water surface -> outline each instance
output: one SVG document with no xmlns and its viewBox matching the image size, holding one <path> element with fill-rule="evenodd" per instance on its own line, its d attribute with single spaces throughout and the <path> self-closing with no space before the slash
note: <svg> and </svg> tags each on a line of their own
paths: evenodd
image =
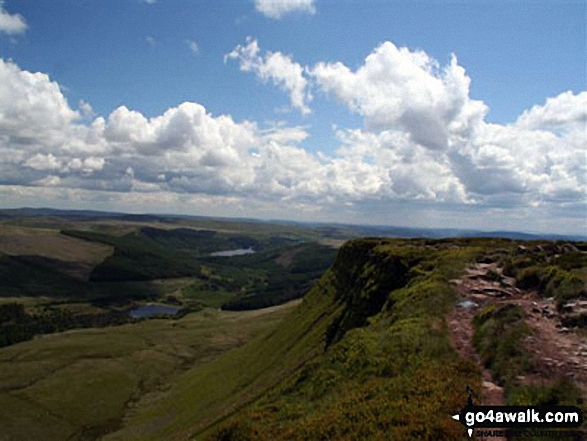
<svg viewBox="0 0 587 441">
<path fill-rule="evenodd" d="M 255 252 L 250 246 L 249 248 L 245 249 L 239 249 L 224 251 L 214 252 L 210 254 L 211 256 L 218 257 L 226 257 L 237 256 L 256 253 Z"/>
<path fill-rule="evenodd" d="M 156 315 L 169 314 L 174 315 L 179 312 L 180 308 L 176 307 L 169 306 L 163 305 L 143 305 L 129 311 L 129 315 L 134 318 L 146 318 L 151 317 Z"/>
</svg>

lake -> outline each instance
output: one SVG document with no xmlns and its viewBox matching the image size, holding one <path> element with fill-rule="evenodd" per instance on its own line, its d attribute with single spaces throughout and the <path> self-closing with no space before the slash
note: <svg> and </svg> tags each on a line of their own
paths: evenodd
<svg viewBox="0 0 587 441">
<path fill-rule="evenodd" d="M 163 305 L 143 305 L 128 311 L 129 315 L 134 318 L 147 318 L 156 315 L 169 314 L 174 315 L 178 313 L 181 308 Z"/>
<path fill-rule="evenodd" d="M 226 257 L 237 256 L 256 253 L 255 252 L 250 246 L 250 248 L 244 249 L 239 249 L 224 251 L 214 252 L 210 254 L 211 256 L 218 257 Z"/>
</svg>

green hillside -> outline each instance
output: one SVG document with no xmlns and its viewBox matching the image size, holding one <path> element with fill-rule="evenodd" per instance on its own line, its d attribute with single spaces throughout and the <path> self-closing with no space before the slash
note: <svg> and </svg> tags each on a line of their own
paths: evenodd
<svg viewBox="0 0 587 441">
<path fill-rule="evenodd" d="M 467 397 L 466 386 L 473 388 L 477 402 L 481 400 L 481 366 L 459 357 L 450 340 L 446 318 L 460 298 L 449 282 L 460 276 L 468 265 L 493 259 L 503 264 L 515 259 L 517 242 L 496 239 L 410 240 L 388 239 L 364 239 L 349 242 L 341 248 L 332 267 L 305 296 L 302 305 L 273 330 L 222 356 L 206 366 L 189 370 L 177 380 L 165 396 L 148 402 L 139 402 L 122 430 L 108 435 L 105 440 L 205 439 L 210 440 L 316 439 L 398 439 L 455 440 L 468 439 L 462 427 L 449 417 L 465 405 Z M 544 402 L 545 397 L 559 397 L 566 391 L 573 391 L 569 397 L 578 396 L 575 388 L 568 382 L 551 386 L 520 386 L 513 383 L 505 384 L 512 393 L 505 398 L 516 403 L 530 404 Z M 511 348 L 512 342 L 505 340 L 499 344 Z M 480 332 L 475 341 L 482 341 L 486 335 Z M 514 329 L 511 339 L 518 338 Z"/>
<path fill-rule="evenodd" d="M 311 293 L 311 297 L 326 297 L 333 313 L 328 318 L 329 323 L 324 332 L 315 336 L 326 350 L 301 368 L 296 368 L 288 379 L 241 413 L 236 415 L 208 434 L 212 439 L 462 439 L 462 428 L 448 417 L 464 405 L 466 396 L 463 392 L 467 384 L 479 391 L 480 375 L 475 365 L 460 360 L 450 344 L 443 318 L 455 302 L 455 295 L 448 282 L 481 252 L 481 248 L 470 243 L 440 242 L 428 244 L 405 241 L 361 240 L 349 243 L 342 248 L 332 269 L 322 280 L 322 288 Z"/>
<path fill-rule="evenodd" d="M 349 242 L 341 249 L 333 266 L 304 298 L 302 305 L 275 330 L 258 338 L 203 367 L 187 371 L 164 398 L 148 403 L 139 403 L 132 416 L 125 421 L 125 428 L 105 439 L 235 439 L 369 439 L 396 434 L 397 438 L 460 439 L 463 430 L 446 416 L 460 409 L 466 400 L 465 386 L 479 387 L 480 377 L 475 365 L 461 362 L 451 347 L 443 320 L 456 299 L 447 281 L 457 276 L 465 265 L 475 259 L 482 249 L 476 241 L 456 242 L 434 242 L 372 239 Z"/>
<path fill-rule="evenodd" d="M 462 426 L 449 418 L 467 403 L 466 386 L 473 388 L 475 401 L 483 403 L 487 376 L 505 404 L 575 403 L 584 393 L 587 379 L 580 369 L 587 314 L 586 243 L 526 242 L 503 239 L 357 239 L 345 243 L 339 250 L 295 237 L 142 226 L 116 235 L 110 231 L 74 229 L 49 239 L 74 241 L 80 251 L 86 243 L 94 248 L 79 256 L 102 255 L 85 280 L 52 269 L 45 261 L 15 252 L 25 241 L 4 243 L 13 254 L 0 256 L 4 303 L 0 307 L 0 325 L 10 347 L 0 349 L 0 401 L 11 409 L 0 420 L 10 439 L 29 438 L 93 440 L 340 440 L 377 439 L 468 440 Z M 155 300 L 185 307 L 185 316 L 123 323 L 127 306 L 109 307 L 96 300 Z M 470 328 L 468 342 L 479 358 L 464 355 L 454 340 L 455 310 Z M 256 253 L 228 258 L 211 255 L 211 251 L 235 249 L 253 246 Z M 277 308 L 248 311 L 301 296 L 303 300 Z M 474 309 L 462 308 L 463 299 L 478 301 Z M 560 343 L 567 348 L 563 358 L 556 358 Z M 553 363 L 544 364 L 540 350 L 545 350 Z M 55 333 L 21 343 L 39 333 Z M 45 297 L 49 291 L 64 299 Z"/>
</svg>

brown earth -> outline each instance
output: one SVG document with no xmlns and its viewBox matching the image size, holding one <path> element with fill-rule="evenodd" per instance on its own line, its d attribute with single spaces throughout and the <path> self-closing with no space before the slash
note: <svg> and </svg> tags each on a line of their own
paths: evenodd
<svg viewBox="0 0 587 441">
<path fill-rule="evenodd" d="M 480 405 L 505 405 L 504 390 L 494 380 L 490 371 L 485 367 L 472 345 L 473 329 L 472 319 L 476 312 L 484 306 L 493 303 L 515 303 L 523 309 L 526 315 L 526 322 L 532 333 L 526 338 L 524 343 L 526 352 L 532 356 L 533 368 L 532 373 L 516 378 L 519 385 L 551 385 L 554 380 L 565 377 L 570 378 L 587 397 L 587 339 L 575 330 L 563 327 L 552 299 L 546 299 L 539 297 L 537 292 L 517 289 L 514 278 L 503 276 L 502 269 L 495 263 L 481 263 L 470 266 L 462 278 L 450 281 L 462 299 L 447 318 L 448 326 L 452 343 L 462 358 L 473 360 L 479 366 L 482 373 L 483 389 L 480 394 Z M 501 439 L 494 437 L 490 440 L 497 441 Z"/>
</svg>

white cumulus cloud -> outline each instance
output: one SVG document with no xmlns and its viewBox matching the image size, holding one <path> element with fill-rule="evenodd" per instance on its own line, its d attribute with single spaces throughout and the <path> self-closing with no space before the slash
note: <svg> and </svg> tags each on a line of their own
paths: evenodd
<svg viewBox="0 0 587 441">
<path fill-rule="evenodd" d="M 517 126 L 529 129 L 560 130 L 581 130 L 585 131 L 587 128 L 587 91 L 574 95 L 570 90 L 556 97 L 547 99 L 545 105 L 536 105 L 530 109 L 523 112 L 516 122 Z"/>
<path fill-rule="evenodd" d="M 449 130 L 460 131 L 468 129 L 472 122 L 481 120 L 487 111 L 483 103 L 468 99 L 470 80 L 454 56 L 449 66 L 441 68 L 437 62 L 422 51 L 411 51 L 406 48 L 399 48 L 390 42 L 385 42 L 374 50 L 359 69 L 353 71 L 340 62 L 332 63 L 319 63 L 310 71 L 323 90 L 334 95 L 351 110 L 363 116 L 367 127 L 374 130 L 393 129 L 402 130 L 411 135 L 413 141 L 431 149 L 443 149 L 447 147 Z"/>
<path fill-rule="evenodd" d="M 11 14 L 4 9 L 4 1 L 0 0 L 0 33 L 5 33 L 9 35 L 16 35 L 24 33 L 28 27 L 28 26 L 23 16 L 19 14 Z"/>
<path fill-rule="evenodd" d="M 255 72 L 261 79 L 271 80 L 289 92 L 299 90 L 302 109 L 308 99 L 311 80 L 365 120 L 364 128 L 336 129 L 339 148 L 331 154 L 315 153 L 303 147 L 312 140 L 305 127 L 275 122 L 263 127 L 253 121 L 236 121 L 228 115 L 211 115 L 201 104 L 185 102 L 153 118 L 123 106 L 103 117 L 94 115 L 90 105 L 80 101 L 78 110 L 70 107 L 59 86 L 46 75 L 22 70 L 14 63 L 0 60 L 0 193 L 15 200 L 52 195 L 56 197 L 82 197 L 94 201 L 117 199 L 132 204 L 160 199 L 181 208 L 188 200 L 213 206 L 219 201 L 237 211 L 251 206 L 275 214 L 311 212 L 357 210 L 357 216 L 379 216 L 378 210 L 407 203 L 452 207 L 453 213 L 468 207 L 502 213 L 538 210 L 571 219 L 586 208 L 587 181 L 585 102 L 587 92 L 565 92 L 523 112 L 513 124 L 492 124 L 485 121 L 486 105 L 469 97 L 469 78 L 455 58 L 444 67 L 423 52 L 414 52 L 385 43 L 374 50 L 355 71 L 339 63 L 319 63 L 308 70 L 279 53 L 279 62 L 270 61 L 274 54 L 261 55 L 255 40 L 249 40 L 247 46 L 237 48 L 227 57 L 238 59 L 243 70 Z M 283 80 L 280 62 L 294 67 L 296 80 Z"/>
<path fill-rule="evenodd" d="M 312 98 L 309 88 L 308 80 L 304 76 L 304 68 L 299 64 L 293 61 L 291 57 L 278 52 L 267 52 L 262 56 L 256 39 L 248 38 L 245 46 L 239 45 L 230 53 L 225 56 L 225 60 L 237 60 L 242 71 L 249 72 L 253 72 L 261 81 L 266 82 L 270 80 L 276 85 L 289 94 L 292 107 L 296 108 L 303 114 L 309 114 L 311 111 L 307 104 Z"/>
<path fill-rule="evenodd" d="M 401 161 L 400 168 L 388 163 L 393 189 L 403 188 L 407 169 L 412 179 L 407 181 L 413 198 L 445 198 L 449 194 L 466 203 L 496 206 L 534 206 L 551 203 L 585 203 L 587 169 L 585 156 L 587 100 L 587 91 L 576 94 L 566 92 L 526 111 L 511 125 L 488 124 L 485 120 L 487 106 L 482 102 L 470 99 L 469 93 L 470 79 L 455 57 L 444 67 L 425 53 L 397 47 L 392 42 L 384 42 L 365 58 L 364 65 L 353 71 L 342 63 L 317 63 L 309 72 L 323 91 L 333 95 L 344 105 L 364 118 L 365 126 L 363 137 L 370 136 L 373 146 L 380 145 L 380 138 L 390 135 L 408 137 L 407 147 L 397 140 L 387 146 Z M 348 142 L 345 151 L 365 151 L 364 141 Z M 383 165 L 385 159 L 372 155 L 371 160 Z M 417 167 L 409 166 L 413 159 Z"/>
<path fill-rule="evenodd" d="M 316 11 L 314 0 L 255 0 L 255 6 L 258 11 L 269 18 L 276 19 L 280 19 L 284 16 L 293 12 L 299 12 L 308 13 L 314 15 Z"/>
</svg>

